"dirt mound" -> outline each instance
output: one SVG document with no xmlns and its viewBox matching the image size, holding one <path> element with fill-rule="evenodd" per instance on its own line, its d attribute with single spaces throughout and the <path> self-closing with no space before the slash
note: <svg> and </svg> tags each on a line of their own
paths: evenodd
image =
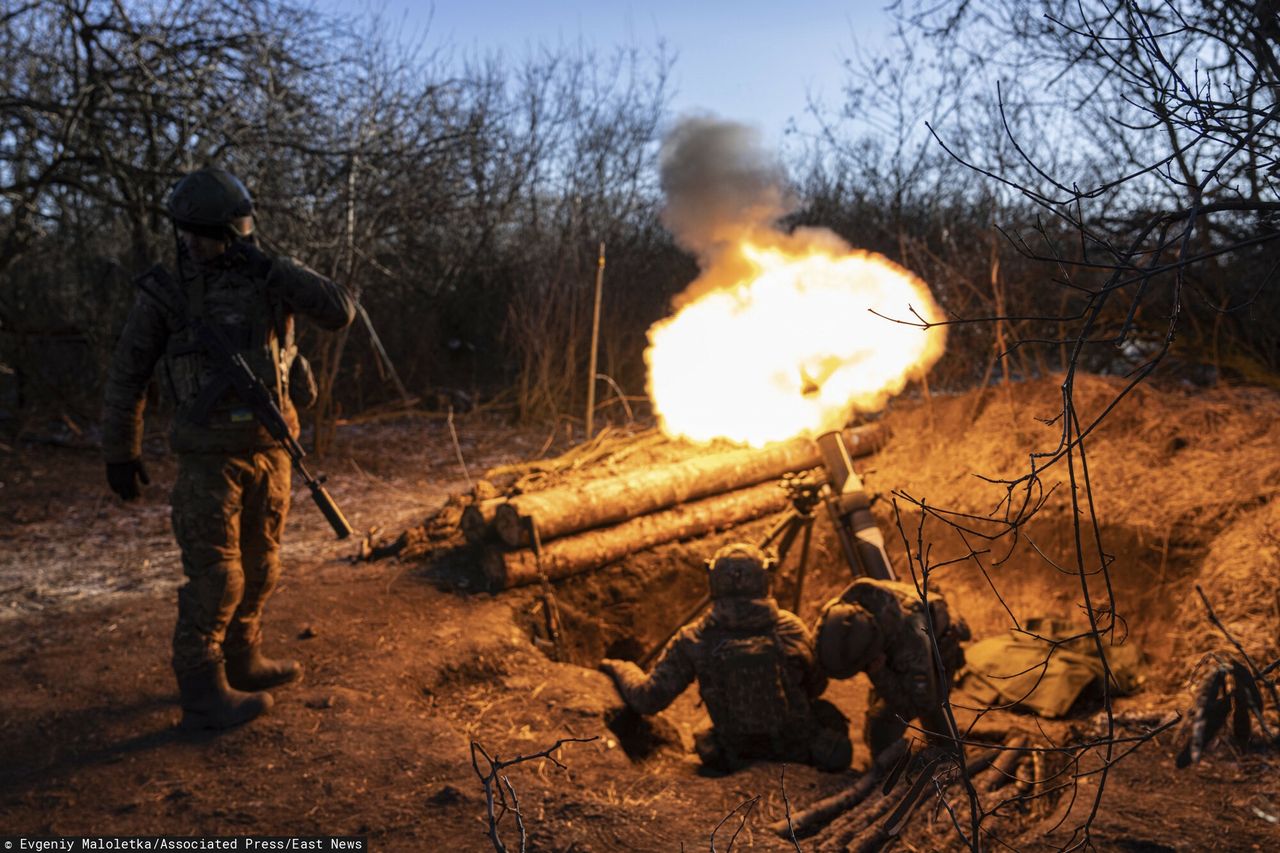
<svg viewBox="0 0 1280 853">
<path fill-rule="evenodd" d="M 1277 650 L 1277 527 L 1269 502 L 1280 478 L 1280 395 L 1269 389 L 1168 390 L 1142 385 L 1127 391 L 1124 379 L 1084 375 L 1074 380 L 1073 401 L 1084 453 L 1063 454 L 1062 379 L 1048 379 L 929 399 L 900 400 L 881 419 L 894 433 L 885 450 L 856 464 L 879 499 L 872 505 L 899 570 L 919 569 L 918 553 L 928 553 L 931 566 L 954 561 L 930 575 L 958 604 L 979 636 L 990 636 L 1042 616 L 1085 624 L 1083 575 L 1094 610 L 1115 607 L 1119 625 L 1113 641 L 1137 641 L 1154 663 L 1153 674 L 1171 689 L 1186 675 L 1189 661 L 1220 643 L 1193 588 L 1200 583 L 1231 631 L 1259 658 L 1274 659 Z M 591 666 L 601 655 L 635 657 L 667 635 L 703 592 L 700 561 L 725 541 L 761 539 L 776 519 L 766 519 L 696 540 L 636 553 L 601 571 L 564 581 L 559 589 L 575 662 Z M 497 471 L 503 488 L 527 491 L 579 483 L 719 449 L 669 442 L 647 429 L 637 433 L 615 432 L 557 458 Z M 824 518 L 817 527 L 810 573 L 798 611 L 807 619 L 849 580 L 837 543 Z M 780 572 L 776 593 L 790 603 L 795 557 Z M 1070 495 L 1073 472 L 1080 503 L 1079 553 Z M 1095 533 L 1088 514 L 1091 500 L 1098 526 Z"/>
<path fill-rule="evenodd" d="M 969 568 L 941 569 L 939 580 L 960 585 L 982 628 L 1008 626 L 1011 614 L 996 601 L 998 592 L 1019 620 L 1025 614 L 1081 618 L 1082 597 L 1070 495 L 1072 462 L 1081 506 L 1084 563 L 1095 605 L 1113 594 L 1118 615 L 1159 656 L 1193 654 L 1217 645 L 1193 586 L 1201 583 L 1223 620 L 1252 653 L 1269 660 L 1277 655 L 1277 520 L 1269 501 L 1280 485 L 1280 397 L 1270 389 L 1224 387 L 1208 391 L 1163 390 L 1142 384 L 1121 397 L 1128 383 L 1115 377 L 1079 376 L 1074 382 L 1074 401 L 1085 452 L 1070 459 L 1060 453 L 1063 431 L 1061 380 L 1043 380 L 898 405 L 884 418 L 894 429 L 894 439 L 871 464 L 867 483 L 887 497 L 895 493 L 913 539 L 921 515 L 907 498 L 979 518 L 949 517 L 953 522 L 996 539 L 955 531 L 933 514 L 926 520 L 924 542 L 934 546 L 934 564 L 972 548 L 989 552 L 966 563 Z M 1108 594 L 1089 522 L 1089 485 L 1111 583 Z M 999 523 L 1042 500 L 1043 508 L 1014 535 Z M 974 562 L 983 562 L 990 577 L 974 577 Z M 881 510 L 882 522 L 896 528 L 893 512 Z M 1035 470 L 1037 479 L 1031 486 L 1025 478 Z"/>
</svg>

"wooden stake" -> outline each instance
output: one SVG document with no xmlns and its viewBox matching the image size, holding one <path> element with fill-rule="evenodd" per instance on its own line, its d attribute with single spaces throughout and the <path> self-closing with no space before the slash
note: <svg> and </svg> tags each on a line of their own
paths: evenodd
<svg viewBox="0 0 1280 853">
<path fill-rule="evenodd" d="M 605 265 L 605 244 L 602 240 L 599 246 L 598 264 L 595 287 L 591 345 L 590 346 L 586 411 L 585 416 L 585 440 L 589 441 L 593 434 L 599 328 L 602 294 L 602 283 Z"/>
</svg>

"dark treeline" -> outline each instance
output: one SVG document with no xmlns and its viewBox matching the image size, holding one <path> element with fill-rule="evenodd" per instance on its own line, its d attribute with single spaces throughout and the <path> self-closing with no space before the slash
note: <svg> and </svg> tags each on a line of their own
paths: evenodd
<svg viewBox="0 0 1280 853">
<path fill-rule="evenodd" d="M 1275 3 L 1191 0 L 1165 4 L 983 0 L 953 3 L 905 2 L 894 5 L 900 23 L 896 43 L 872 55 L 855 56 L 839 104 L 816 111 L 824 122 L 813 165 L 804 172 L 805 221 L 832 226 L 854 242 L 896 257 L 930 283 L 953 319 L 946 355 L 931 376 L 944 388 L 1073 368 L 1202 383 L 1241 380 L 1275 385 L 1280 362 L 1280 290 L 1275 287 L 1280 196 L 1276 185 L 1280 17 Z"/>
<path fill-rule="evenodd" d="M 174 237 L 162 208 L 172 182 L 187 169 L 215 163 L 241 174 L 257 198 L 261 233 L 270 248 L 294 255 L 356 290 L 408 395 L 430 399 L 447 389 L 506 403 L 522 419 L 581 413 L 598 244 L 609 246 L 599 369 L 628 394 L 642 394 L 644 332 L 697 271 L 661 226 L 657 158 L 670 115 L 668 74 L 675 59 L 658 49 L 560 47 L 519 58 L 458 56 L 424 37 L 415 49 L 384 21 L 329 18 L 282 0 L 137 2 L 98 0 L 13 1 L 0 6 L 0 409 L 18 430 L 26 412 L 54 409 L 92 420 L 107 357 L 132 297 L 131 279 L 152 263 L 172 259 Z M 930 383 L 945 389 L 1082 367 L 1125 372 L 1162 351 L 1177 316 L 1176 358 L 1208 366 L 1202 376 L 1265 379 L 1277 369 L 1280 307 L 1269 279 L 1274 265 L 1275 15 L 1258 5 L 1205 0 L 1155 8 L 989 0 L 946 7 L 899 5 L 900 45 L 853 61 L 839 103 L 810 105 L 823 130 L 791 153 L 795 208 L 787 223 L 829 226 L 854 244 L 884 252 L 930 281 L 958 323 Z M 320 419 L 393 401 L 401 394 L 360 325 L 333 342 L 306 341 L 325 392 Z M 1148 276 L 1102 310 L 1078 347 L 1083 318 L 1117 269 L 1170 268 L 1167 279 Z"/>
<path fill-rule="evenodd" d="M 174 237 L 162 205 L 180 173 L 210 163 L 240 174 L 256 197 L 261 234 L 269 248 L 293 254 L 357 291 L 406 389 L 416 395 L 444 388 L 491 393 L 505 389 L 522 417 L 553 415 L 582 393 L 598 242 L 609 244 L 609 286 L 600 368 L 635 394 L 643 384 L 634 361 L 645 330 L 692 273 L 692 263 L 675 252 L 656 219 L 654 153 L 666 109 L 669 60 L 661 51 L 565 49 L 541 52 L 513 65 L 495 58 L 470 60 L 401 47 L 396 32 L 378 21 L 350 22 L 273 0 L 228 5 L 214 0 L 156 4 L 73 0 L 6 6 L 0 56 L 0 180 L 4 207 L 0 236 L 0 358 L 9 369 L 7 408 L 50 401 L 92 418 L 105 362 L 133 296 L 131 279 L 154 262 L 172 260 Z M 338 407 L 364 407 L 400 394 L 383 376 L 363 327 L 312 356 Z"/>
</svg>

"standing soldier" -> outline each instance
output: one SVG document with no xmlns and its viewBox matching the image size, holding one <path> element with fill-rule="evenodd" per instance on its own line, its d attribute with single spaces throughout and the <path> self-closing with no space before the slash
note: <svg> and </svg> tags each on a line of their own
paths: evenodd
<svg viewBox="0 0 1280 853">
<path fill-rule="evenodd" d="M 299 679 L 302 669 L 296 661 L 271 659 L 261 654 L 261 614 L 279 576 L 281 536 L 290 500 L 291 460 L 228 384 L 225 367 L 199 342 L 193 324 L 215 328 L 270 392 L 295 436 L 299 430 L 295 406 L 314 403 L 315 384 L 294 343 L 294 314 L 306 315 L 325 329 L 341 329 L 353 321 L 355 305 L 344 288 L 289 259 L 267 256 L 255 243 L 252 199 L 240 180 L 222 169 L 202 169 L 182 177 L 170 195 L 167 208 L 178 236 L 177 279 L 158 265 L 139 279 L 139 293 L 112 358 L 105 394 L 103 439 L 109 487 L 124 500 L 134 500 L 149 481 L 141 456 L 146 387 L 157 364 L 175 408 L 170 444 L 180 462 L 172 496 L 172 526 L 181 551 L 186 583 L 180 588 L 172 657 L 183 711 L 183 729 L 222 729 L 249 721 L 272 707 L 267 689 Z"/>
<path fill-rule="evenodd" d="M 960 644 L 971 636 L 964 620 L 950 613 L 941 593 L 929 593 L 929 610 L 939 655 L 935 657 L 924 606 L 913 585 L 861 577 L 825 605 L 817 623 L 817 659 L 825 675 L 841 680 L 865 671 L 872 685 L 864 726 L 864 739 L 875 758 L 904 735 L 911 720 L 919 719 L 924 732 L 940 738 L 948 737 L 949 726 L 943 709 L 955 672 L 963 666 L 965 656 Z"/>
<path fill-rule="evenodd" d="M 827 683 L 816 664 L 811 634 L 797 616 L 779 608 L 770 593 L 770 557 L 749 543 L 724 546 L 707 562 L 712 610 L 698 621 L 684 627 L 668 644 L 648 676 L 633 662 L 605 659 L 600 668 L 610 675 L 627 706 L 643 715 L 655 714 L 671 704 L 695 678 L 713 725 L 695 736 L 695 747 L 705 767 L 733 771 L 756 759 L 809 763 L 826 770 L 846 769 L 852 757 L 847 720 L 832 704 L 818 699 Z"/>
</svg>

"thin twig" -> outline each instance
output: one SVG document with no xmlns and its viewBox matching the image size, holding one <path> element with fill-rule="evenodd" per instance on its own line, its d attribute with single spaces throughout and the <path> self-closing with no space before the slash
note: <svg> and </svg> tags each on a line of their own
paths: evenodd
<svg viewBox="0 0 1280 853">
<path fill-rule="evenodd" d="M 468 490 L 474 490 L 474 485 L 464 458 L 454 423 L 454 410 L 451 404 L 448 409 L 447 423 L 451 437 L 456 456 L 468 485 Z"/>
<path fill-rule="evenodd" d="M 791 811 L 791 804 L 786 790 L 785 779 L 786 764 L 783 765 L 780 772 L 780 780 L 781 794 L 783 799 L 785 812 L 785 818 L 789 835 L 789 839 L 797 853 L 801 853 L 801 849 L 799 845 L 792 820 Z"/>
</svg>

